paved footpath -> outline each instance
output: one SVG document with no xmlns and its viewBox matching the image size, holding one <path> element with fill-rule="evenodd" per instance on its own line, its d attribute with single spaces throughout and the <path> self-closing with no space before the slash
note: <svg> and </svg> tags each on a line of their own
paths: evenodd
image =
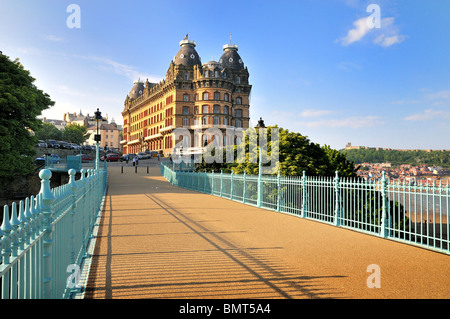
<svg viewBox="0 0 450 319">
<path fill-rule="evenodd" d="M 86 291 L 85 298 L 107 299 L 112 298 L 224 298 L 264 298 L 268 299 L 295 298 L 450 298 L 450 256 L 416 247 L 292 216 L 242 204 L 218 197 L 175 187 L 169 184 L 159 173 L 159 166 L 151 164 L 149 175 L 143 165 L 135 174 L 133 167 L 125 167 L 123 172 L 111 165 L 109 169 L 109 186 Z M 380 288 L 369 288 L 367 283 L 378 283 L 373 278 L 376 274 L 369 265 L 378 265 Z"/>
</svg>

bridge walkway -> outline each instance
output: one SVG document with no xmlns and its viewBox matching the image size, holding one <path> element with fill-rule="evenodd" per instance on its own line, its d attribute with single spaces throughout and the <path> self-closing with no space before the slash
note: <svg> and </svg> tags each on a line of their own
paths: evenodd
<svg viewBox="0 0 450 319">
<path fill-rule="evenodd" d="M 225 199 L 172 186 L 159 174 L 159 166 L 152 164 L 148 175 L 144 166 L 139 167 L 137 174 L 131 166 L 124 167 L 123 174 L 118 166 L 109 165 L 109 185 L 86 290 L 85 298 L 99 299 L 140 298 L 224 298 L 264 298 L 268 299 L 289 298 L 450 298 L 450 256 L 381 238 L 243 204 Z M 368 284 L 379 284 L 381 288 L 369 288 Z"/>
</svg>

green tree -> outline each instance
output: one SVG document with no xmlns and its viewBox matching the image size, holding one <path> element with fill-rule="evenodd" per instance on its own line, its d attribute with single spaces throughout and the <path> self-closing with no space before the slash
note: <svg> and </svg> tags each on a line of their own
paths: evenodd
<svg viewBox="0 0 450 319">
<path fill-rule="evenodd" d="M 35 132 L 35 136 L 40 140 L 45 140 L 49 139 L 56 140 L 61 140 L 63 136 L 63 132 L 60 130 L 54 125 L 50 123 L 46 122 L 44 122 L 41 128 Z"/>
<path fill-rule="evenodd" d="M 32 172 L 33 168 L 32 164 L 35 153 L 35 145 L 38 139 L 29 132 L 39 130 L 42 125 L 42 121 L 36 118 L 46 109 L 55 104 L 47 94 L 37 88 L 34 83 L 35 79 L 31 76 L 29 71 L 24 69 L 18 59 L 12 61 L 6 56 L 0 53 L 0 134 L 1 138 L 0 147 L 0 181 L 9 181 L 13 179 L 14 174 L 26 174 Z"/>
<path fill-rule="evenodd" d="M 70 124 L 65 127 L 65 128 L 62 133 L 62 136 L 63 140 L 80 145 L 81 144 L 85 142 L 89 137 L 91 133 L 87 133 L 87 129 L 86 126 L 82 126 L 78 124 Z"/>
<path fill-rule="evenodd" d="M 307 175 L 324 176 L 334 176 L 337 169 L 341 176 L 355 177 L 357 169 L 351 161 L 338 151 L 332 149 L 328 146 L 321 147 L 319 144 L 313 143 L 306 137 L 298 133 L 274 126 L 274 128 L 278 128 L 279 164 L 278 168 L 282 176 L 301 176 L 304 170 Z M 218 171 L 223 170 L 224 173 L 231 172 L 238 174 L 246 173 L 256 175 L 259 169 L 257 159 L 251 158 L 252 154 L 259 156 L 258 150 L 254 153 L 250 152 L 251 145 L 256 145 L 256 139 L 260 136 L 258 131 L 253 135 L 246 135 L 244 147 L 245 147 L 245 160 L 240 163 L 236 161 L 232 163 L 225 163 L 226 155 L 226 150 L 223 150 L 223 155 L 224 163 L 208 163 L 204 160 L 195 166 L 197 171 Z M 267 151 L 270 157 L 272 146 L 271 127 L 267 127 Z M 229 146 L 226 148 L 234 153 L 234 158 L 237 159 L 238 151 L 236 146 Z M 272 173 L 277 175 L 278 171 Z M 263 165 L 268 166 L 271 163 Z M 214 150 L 210 153 L 214 154 Z"/>
</svg>

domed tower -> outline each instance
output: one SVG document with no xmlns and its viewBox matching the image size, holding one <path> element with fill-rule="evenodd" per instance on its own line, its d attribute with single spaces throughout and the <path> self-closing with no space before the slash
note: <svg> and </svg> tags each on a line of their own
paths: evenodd
<svg viewBox="0 0 450 319">
<path fill-rule="evenodd" d="M 144 87 L 144 83 L 139 80 L 135 81 L 134 80 L 134 85 L 130 91 L 129 95 L 127 96 L 131 99 L 135 99 L 142 95 L 144 91 L 145 85 Z"/>
<path fill-rule="evenodd" d="M 195 65 L 201 65 L 201 60 L 195 48 L 196 44 L 194 41 L 190 40 L 186 37 L 185 39 L 180 41 L 180 43 L 179 43 L 181 47 L 178 52 L 174 58 L 174 64 L 177 65 L 181 65 L 185 66 L 192 67 Z"/>
<path fill-rule="evenodd" d="M 244 64 L 242 59 L 238 53 L 238 46 L 233 44 L 227 44 L 223 46 L 223 51 L 224 51 L 219 61 L 223 66 L 225 68 L 229 68 L 235 70 L 243 70 L 244 68 Z"/>
</svg>

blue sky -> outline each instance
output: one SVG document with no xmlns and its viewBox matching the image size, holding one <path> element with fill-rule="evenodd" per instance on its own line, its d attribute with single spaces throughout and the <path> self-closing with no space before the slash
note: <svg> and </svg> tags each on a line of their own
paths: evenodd
<svg viewBox="0 0 450 319">
<path fill-rule="evenodd" d="M 268 126 L 275 124 L 307 136 L 314 142 L 341 150 L 346 144 L 414 149 L 450 149 L 450 0 L 380 1 L 342 0 L 250 1 L 112 1 L 0 0 L 0 50 L 12 59 L 18 57 L 36 80 L 36 84 L 57 103 L 42 115 L 60 120 L 65 112 L 93 113 L 98 108 L 121 125 L 123 102 L 137 77 L 155 82 L 164 78 L 170 62 L 179 49 L 179 42 L 186 34 L 198 44 L 196 48 L 203 62 L 220 59 L 223 45 L 229 42 L 230 33 L 249 72 L 252 87 L 250 113 L 253 124 L 262 116 Z M 69 28 L 66 21 L 74 11 L 66 11 L 71 3 L 80 7 L 80 28 Z M 367 22 L 368 16 L 375 17 L 377 11 L 367 11 L 369 5 L 376 5 L 379 10 L 379 26 Z"/>
</svg>

